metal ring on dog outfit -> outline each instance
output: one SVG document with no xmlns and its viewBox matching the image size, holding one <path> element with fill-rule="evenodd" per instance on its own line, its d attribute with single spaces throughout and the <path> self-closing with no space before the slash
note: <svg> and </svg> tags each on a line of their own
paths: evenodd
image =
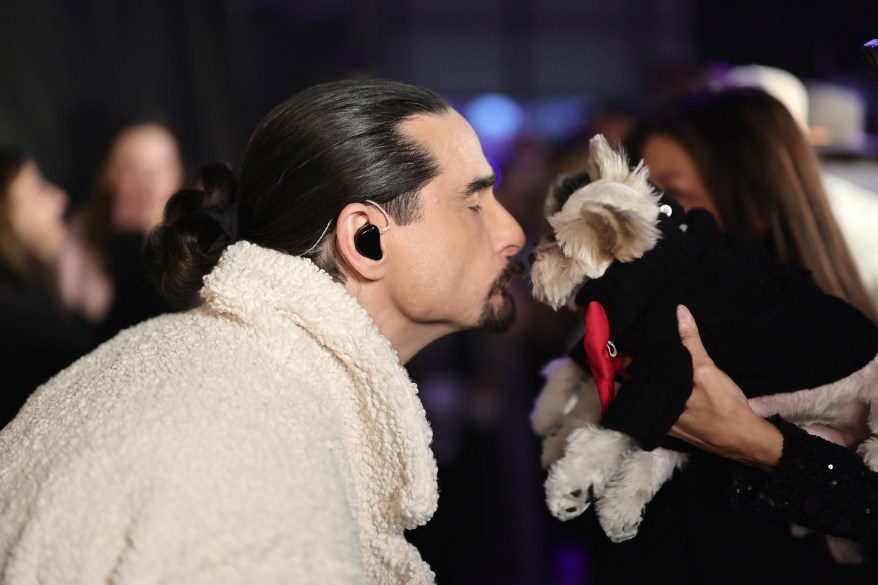
<svg viewBox="0 0 878 585">
<path fill-rule="evenodd" d="M 672 215 L 672 209 L 670 205 L 664 204 L 660 206 L 659 211 L 669 217 Z"/>
<path fill-rule="evenodd" d="M 617 350 L 615 346 L 612 341 L 608 341 L 607 343 L 607 347 L 610 357 L 616 357 L 617 353 Z"/>
</svg>

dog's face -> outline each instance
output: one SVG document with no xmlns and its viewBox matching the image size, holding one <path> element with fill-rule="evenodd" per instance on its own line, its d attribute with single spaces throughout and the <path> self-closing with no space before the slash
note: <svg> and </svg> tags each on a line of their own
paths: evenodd
<svg viewBox="0 0 878 585">
<path fill-rule="evenodd" d="M 657 226 L 659 196 L 647 181 L 647 170 L 642 163 L 632 170 L 628 166 L 627 158 L 610 147 L 602 135 L 597 135 L 590 140 L 588 176 L 561 177 L 549 192 L 545 210 L 554 235 L 533 249 L 531 276 L 534 297 L 556 309 L 566 305 L 572 306 L 576 292 L 587 280 L 601 277 L 614 261 L 629 262 L 635 260 L 654 247 L 660 236 Z"/>
</svg>

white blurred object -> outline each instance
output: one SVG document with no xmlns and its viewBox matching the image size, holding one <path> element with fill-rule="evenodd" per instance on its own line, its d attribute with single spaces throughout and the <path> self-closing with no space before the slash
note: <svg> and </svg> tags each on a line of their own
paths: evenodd
<svg viewBox="0 0 878 585">
<path fill-rule="evenodd" d="M 867 133 L 867 105 L 865 96 L 858 90 L 835 83 L 814 81 L 806 84 L 808 96 L 808 119 L 811 130 L 812 142 L 821 154 L 860 157 L 878 157 L 878 145 L 875 138 Z"/>
<path fill-rule="evenodd" d="M 808 128 L 809 104 L 809 97 L 805 84 L 797 77 L 791 73 L 778 68 L 755 64 L 749 65 L 736 66 L 729 69 L 715 71 L 712 77 L 712 83 L 717 87 L 756 87 L 765 91 L 783 103 L 803 129 Z"/>
<path fill-rule="evenodd" d="M 878 309 L 878 193 L 866 189 L 840 176 L 823 171 L 822 178 L 834 215 L 860 274 L 863 283 L 873 299 L 874 304 Z"/>
</svg>

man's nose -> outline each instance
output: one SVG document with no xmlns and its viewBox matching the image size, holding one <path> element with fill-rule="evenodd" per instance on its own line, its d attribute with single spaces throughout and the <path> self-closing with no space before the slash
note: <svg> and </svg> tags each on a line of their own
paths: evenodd
<svg viewBox="0 0 878 585">
<path fill-rule="evenodd" d="M 518 222 L 499 201 L 496 201 L 494 220 L 495 224 L 494 233 L 494 240 L 499 246 L 504 255 L 510 257 L 515 255 L 523 249 L 525 242 L 525 236 L 522 227 Z"/>
</svg>

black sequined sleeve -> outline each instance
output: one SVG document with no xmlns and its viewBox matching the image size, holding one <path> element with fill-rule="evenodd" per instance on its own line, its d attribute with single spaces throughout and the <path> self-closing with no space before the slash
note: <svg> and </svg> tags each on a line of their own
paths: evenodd
<svg viewBox="0 0 878 585">
<path fill-rule="evenodd" d="M 741 465 L 735 464 L 730 485 L 732 502 L 737 509 L 804 526 L 825 533 L 852 539 L 870 545 L 878 545 L 878 473 L 871 471 L 855 452 L 810 434 L 775 415 L 768 420 L 777 426 L 784 438 L 783 452 L 779 466 L 773 473 L 769 474 Z"/>
</svg>

